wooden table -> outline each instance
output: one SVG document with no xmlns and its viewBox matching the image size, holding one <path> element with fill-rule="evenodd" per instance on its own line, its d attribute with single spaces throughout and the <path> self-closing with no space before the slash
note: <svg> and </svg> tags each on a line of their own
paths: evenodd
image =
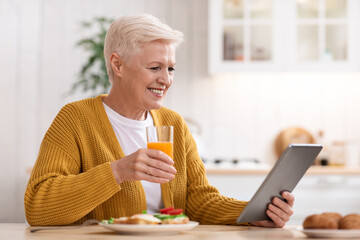
<svg viewBox="0 0 360 240">
<path fill-rule="evenodd" d="M 290 226 L 280 229 L 273 229 L 252 227 L 238 226 L 203 225 L 198 226 L 191 230 L 173 234 L 164 234 L 148 235 L 120 234 L 106 229 L 98 225 L 87 226 L 80 228 L 68 229 L 68 227 L 59 227 L 55 230 L 45 230 L 33 233 L 29 231 L 32 228 L 25 224 L 3 223 L 0 226 L 0 239 L 17 240 L 43 240 L 52 239 L 56 240 L 79 239 L 108 239 L 161 240 L 176 240 L 180 239 L 193 240 L 221 240 L 264 239 L 302 239 L 307 238 L 302 233 L 296 230 L 294 226 Z"/>
</svg>

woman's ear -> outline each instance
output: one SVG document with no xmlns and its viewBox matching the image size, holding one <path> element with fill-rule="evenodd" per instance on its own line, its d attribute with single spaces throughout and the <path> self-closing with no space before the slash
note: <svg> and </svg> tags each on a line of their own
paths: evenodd
<svg viewBox="0 0 360 240">
<path fill-rule="evenodd" d="M 119 55 L 117 53 L 113 52 L 110 57 L 110 64 L 113 71 L 114 75 L 121 77 L 122 72 L 123 62 Z"/>
</svg>

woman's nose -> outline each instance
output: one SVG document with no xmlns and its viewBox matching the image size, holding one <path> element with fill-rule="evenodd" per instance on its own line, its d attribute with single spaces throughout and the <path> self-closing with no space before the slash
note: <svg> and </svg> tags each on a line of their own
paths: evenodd
<svg viewBox="0 0 360 240">
<path fill-rule="evenodd" d="M 163 71 L 163 72 L 159 78 L 158 77 L 159 82 L 163 84 L 168 87 L 169 86 L 170 86 L 172 82 L 172 78 L 173 76 L 166 70 L 167 71 Z"/>
</svg>

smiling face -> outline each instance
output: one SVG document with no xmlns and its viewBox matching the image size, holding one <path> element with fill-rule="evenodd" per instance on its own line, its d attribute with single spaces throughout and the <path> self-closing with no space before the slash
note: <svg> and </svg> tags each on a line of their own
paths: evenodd
<svg viewBox="0 0 360 240">
<path fill-rule="evenodd" d="M 130 64 L 121 63 L 121 60 L 118 61 L 118 69 L 114 69 L 115 77 L 108 99 L 113 99 L 110 104 L 113 109 L 126 117 L 139 120 L 145 118 L 146 111 L 162 107 L 164 98 L 173 81 L 175 62 L 175 50 L 172 45 L 164 41 L 154 41 L 143 46 L 141 54 L 136 55 L 131 58 Z M 113 60 L 115 66 L 117 61 Z M 116 98 L 116 104 L 114 101 Z"/>
</svg>

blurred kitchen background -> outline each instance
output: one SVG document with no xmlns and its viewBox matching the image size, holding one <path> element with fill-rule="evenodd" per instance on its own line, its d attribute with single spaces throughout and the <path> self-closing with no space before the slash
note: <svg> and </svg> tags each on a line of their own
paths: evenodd
<svg viewBox="0 0 360 240">
<path fill-rule="evenodd" d="M 197 141 L 200 154 L 208 170 L 210 182 L 219 188 L 222 193 L 246 200 L 250 199 L 283 148 L 290 142 L 308 142 L 324 144 L 325 149 L 316 164 L 326 166 L 314 168 L 312 174 L 302 180 L 296 190 L 298 195 L 293 223 L 301 223 L 304 214 L 319 211 L 360 212 L 360 44 L 360 1 L 356 0 L 117 0 L 0 0 L 0 92 L 1 96 L 0 145 L 1 166 L 0 171 L 0 222 L 24 222 L 23 197 L 31 169 L 35 162 L 41 141 L 47 129 L 62 106 L 69 102 L 96 95 L 102 91 L 101 87 L 82 91 L 84 84 L 71 93 L 72 85 L 79 81 L 80 70 L 92 54 L 77 42 L 101 32 L 94 19 L 112 19 L 126 14 L 145 13 L 153 14 L 174 28 L 183 32 L 186 40 L 177 51 L 176 77 L 165 101 L 166 106 L 182 114 L 188 123 Z M 84 21 L 94 24 L 85 28 Z M 234 181 L 238 181 L 238 188 L 234 188 Z"/>
</svg>

